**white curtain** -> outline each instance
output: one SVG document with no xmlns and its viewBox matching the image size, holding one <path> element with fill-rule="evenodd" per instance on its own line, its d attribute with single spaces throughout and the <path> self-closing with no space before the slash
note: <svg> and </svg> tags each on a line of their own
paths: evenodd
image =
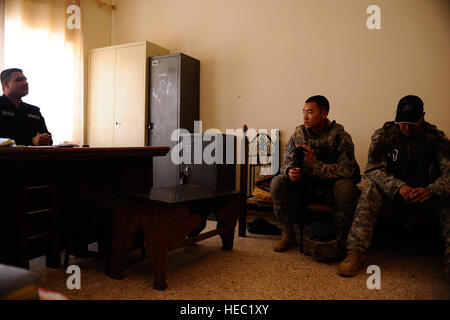
<svg viewBox="0 0 450 320">
<path fill-rule="evenodd" d="M 4 1 L 2 0 L 0 0 L 0 70 L 3 70 L 4 62 L 4 49 L 3 51 L 4 45 Z M 0 86 L 0 93 L 2 93 L 1 84 Z"/>
<path fill-rule="evenodd" d="M 23 98 L 25 102 L 38 106 L 46 121 L 47 128 L 52 133 L 54 144 L 67 142 L 83 144 L 83 48 L 80 4 L 80 0 L 3 0 L 5 17 L 4 26 L 4 44 L 3 49 L 5 69 L 14 67 L 22 69 L 29 82 L 29 95 Z"/>
</svg>

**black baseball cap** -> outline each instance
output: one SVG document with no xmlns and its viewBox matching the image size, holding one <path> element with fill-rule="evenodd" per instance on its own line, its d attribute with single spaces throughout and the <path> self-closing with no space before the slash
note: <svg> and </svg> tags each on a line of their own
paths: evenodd
<svg viewBox="0 0 450 320">
<path fill-rule="evenodd" d="M 413 95 L 409 95 L 404 97 L 399 101 L 395 121 L 397 123 L 406 123 L 415 125 L 419 123 L 423 114 L 423 101 L 418 97 Z"/>
</svg>

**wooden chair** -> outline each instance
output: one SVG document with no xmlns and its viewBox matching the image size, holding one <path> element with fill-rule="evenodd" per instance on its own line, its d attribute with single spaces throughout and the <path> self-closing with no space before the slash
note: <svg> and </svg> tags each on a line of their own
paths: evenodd
<svg viewBox="0 0 450 320">
<path fill-rule="evenodd" d="M 271 200 L 267 201 L 253 197 L 253 192 L 257 181 L 261 176 L 261 169 L 268 169 L 274 160 L 273 156 L 278 156 L 277 162 L 280 158 L 279 155 L 280 153 L 278 141 L 272 141 L 275 139 L 264 133 L 258 133 L 249 141 L 247 134 L 248 134 L 248 129 L 247 125 L 243 125 L 244 139 L 244 163 L 240 165 L 240 196 L 241 201 L 239 219 L 239 227 L 238 231 L 239 236 L 244 237 L 246 236 L 246 228 L 247 210 L 250 209 L 273 214 L 273 206 Z M 278 145 L 278 152 L 274 152 L 275 150 Z"/>
</svg>

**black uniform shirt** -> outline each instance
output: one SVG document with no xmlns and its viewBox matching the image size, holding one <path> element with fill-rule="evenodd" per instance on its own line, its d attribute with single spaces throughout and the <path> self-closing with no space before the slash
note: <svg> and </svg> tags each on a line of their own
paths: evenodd
<svg viewBox="0 0 450 320">
<path fill-rule="evenodd" d="M 22 102 L 18 109 L 9 99 L 6 95 L 0 96 L 0 138 L 9 138 L 15 141 L 17 145 L 32 145 L 32 139 L 39 133 L 49 133 L 46 126 L 44 118 L 42 116 L 38 107 Z"/>
</svg>

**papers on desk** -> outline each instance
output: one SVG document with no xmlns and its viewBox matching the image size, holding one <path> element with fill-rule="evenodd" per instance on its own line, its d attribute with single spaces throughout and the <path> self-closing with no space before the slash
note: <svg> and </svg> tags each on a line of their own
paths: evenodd
<svg viewBox="0 0 450 320">
<path fill-rule="evenodd" d="M 14 140 L 7 138 L 0 138 L 0 148 L 3 147 L 12 147 L 10 146 L 18 147 L 37 148 L 68 148 L 81 147 L 77 144 L 73 144 L 69 142 L 64 141 L 63 143 L 55 145 L 49 146 L 32 146 L 16 145 Z"/>
<path fill-rule="evenodd" d="M 0 138 L 0 147 L 8 147 L 13 146 L 15 145 L 15 141 L 8 138 Z"/>
<path fill-rule="evenodd" d="M 79 145 L 75 144 L 64 144 L 64 143 L 62 144 L 53 145 L 47 146 L 20 146 L 18 147 L 33 148 L 70 148 L 79 147 Z"/>
<path fill-rule="evenodd" d="M 62 144 L 55 145 L 52 147 L 63 148 L 70 148 L 79 147 L 79 145 L 75 144 L 64 143 Z"/>
</svg>

